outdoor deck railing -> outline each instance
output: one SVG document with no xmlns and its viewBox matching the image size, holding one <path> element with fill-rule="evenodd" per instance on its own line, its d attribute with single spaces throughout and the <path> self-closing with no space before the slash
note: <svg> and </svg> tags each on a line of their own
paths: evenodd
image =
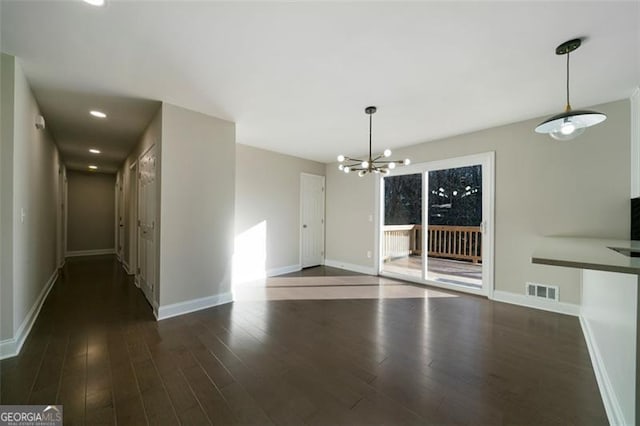
<svg viewBox="0 0 640 426">
<path fill-rule="evenodd" d="M 388 225 L 384 227 L 384 260 L 405 257 L 412 255 L 422 255 L 422 225 Z"/>
<path fill-rule="evenodd" d="M 452 226 L 430 225 L 428 229 L 427 241 L 428 247 L 428 256 L 433 257 L 438 257 L 471 261 L 476 263 L 482 260 L 481 245 L 482 238 L 480 226 Z M 384 233 L 384 260 L 405 257 L 412 255 L 422 255 L 422 225 L 388 225 L 383 227 Z"/>
</svg>

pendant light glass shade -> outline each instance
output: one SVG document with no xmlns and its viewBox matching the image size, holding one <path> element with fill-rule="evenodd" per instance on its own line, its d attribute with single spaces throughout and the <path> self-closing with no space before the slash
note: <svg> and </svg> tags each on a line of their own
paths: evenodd
<svg viewBox="0 0 640 426">
<path fill-rule="evenodd" d="M 606 115 L 598 112 L 585 110 L 571 110 L 551 117 L 537 126 L 534 130 L 538 133 L 546 133 L 556 140 L 570 140 L 584 133 L 586 128 L 600 123 L 606 119 Z"/>
<path fill-rule="evenodd" d="M 603 122 L 607 118 L 605 114 L 599 112 L 584 110 L 572 110 L 569 99 L 569 55 L 581 45 L 581 39 L 573 39 L 559 45 L 556 49 L 556 55 L 567 55 L 566 76 L 566 91 L 567 103 L 565 112 L 553 116 L 538 125 L 535 129 L 536 133 L 548 134 L 554 139 L 562 141 L 574 139 L 583 133 L 587 127 L 593 126 Z"/>
</svg>

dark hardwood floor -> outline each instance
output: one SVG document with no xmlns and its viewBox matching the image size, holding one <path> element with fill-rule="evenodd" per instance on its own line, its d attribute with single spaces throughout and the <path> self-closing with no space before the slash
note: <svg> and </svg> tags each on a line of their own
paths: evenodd
<svg viewBox="0 0 640 426">
<path fill-rule="evenodd" d="M 112 256 L 68 260 L 63 277 L 55 285 L 20 355 L 0 362 L 1 404 L 64 404 L 65 424 L 242 424 L 345 425 L 362 424 L 575 425 L 608 424 L 577 318 L 493 302 L 473 296 L 417 298 L 237 302 L 156 323 L 148 304 Z"/>
</svg>

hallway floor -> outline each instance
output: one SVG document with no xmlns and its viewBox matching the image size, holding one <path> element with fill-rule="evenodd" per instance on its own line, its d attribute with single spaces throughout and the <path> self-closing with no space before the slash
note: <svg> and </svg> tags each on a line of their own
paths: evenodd
<svg viewBox="0 0 640 426">
<path fill-rule="evenodd" d="M 196 424 L 308 424 L 312 425 L 393 424 L 532 424 L 608 424 L 578 318 L 493 302 L 477 297 L 427 290 L 419 297 L 371 297 L 347 299 L 241 301 L 158 322 L 154 321 L 149 304 L 112 256 L 68 259 L 63 277 L 55 284 L 20 355 L 0 362 L 1 404 L 63 404 L 65 424 Z M 340 279 L 339 273 L 322 277 L 304 276 L 305 280 Z M 393 286 L 417 287 L 397 282 Z"/>
</svg>

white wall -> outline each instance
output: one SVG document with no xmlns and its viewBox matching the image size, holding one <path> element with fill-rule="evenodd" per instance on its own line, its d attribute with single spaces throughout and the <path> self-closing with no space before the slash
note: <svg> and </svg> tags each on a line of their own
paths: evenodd
<svg viewBox="0 0 640 426">
<path fill-rule="evenodd" d="M 18 60 L 3 54 L 2 59 L 2 98 L 3 112 L 2 147 L 3 171 L 2 202 L 3 276 L 2 293 L 3 321 L 11 314 L 10 327 L 2 326 L 3 340 L 24 338 L 34 314 L 57 270 L 56 250 L 57 223 L 58 175 L 59 155 L 53 139 L 47 130 L 37 130 L 34 125 L 36 117 L 40 111 Z M 5 127 L 5 116 L 10 117 L 13 110 L 13 128 Z M 6 269 L 6 259 L 11 259 L 11 267 Z M 13 259 L 5 250 L 8 246 Z M 5 180 L 9 171 L 12 175 Z"/>
<path fill-rule="evenodd" d="M 160 312 L 169 305 L 205 298 L 212 298 L 229 294 L 231 285 L 231 264 L 234 234 L 235 164 L 235 124 L 227 121 L 164 103 L 162 109 L 161 211 L 160 240 Z"/>
<path fill-rule="evenodd" d="M 324 176 L 325 164 L 248 146 L 236 144 L 236 170 L 235 227 L 236 243 L 233 263 L 243 268 L 248 267 L 261 252 L 266 252 L 266 259 L 262 262 L 260 271 L 263 275 L 283 270 L 300 268 L 299 252 L 300 236 L 300 173 L 306 173 Z M 264 226 L 264 233 L 252 231 L 257 227 Z M 258 238 L 250 238 L 253 234 Z M 245 245 L 239 243 L 246 240 Z"/>
<path fill-rule="evenodd" d="M 354 174 L 347 175 L 343 172 L 338 170 L 336 164 L 328 164 L 326 168 L 326 256 L 327 263 L 339 265 L 344 264 L 356 265 L 365 268 L 362 272 L 376 274 L 373 258 L 367 258 L 367 251 L 375 252 L 375 195 L 374 176 L 370 175 L 361 178 Z"/>
<path fill-rule="evenodd" d="M 138 158 L 153 145 L 157 145 L 157 152 L 159 163 L 157 170 L 158 188 L 160 188 L 160 172 L 162 165 L 161 155 L 162 147 L 162 107 L 159 103 L 158 110 L 148 125 L 139 141 L 129 154 L 127 158 L 119 170 L 118 174 L 124 183 L 123 189 L 125 194 L 125 237 L 124 254 L 126 263 L 129 268 L 129 273 L 135 273 L 137 256 L 137 229 L 136 222 L 137 194 L 130 191 L 130 184 L 132 179 L 137 179 L 131 173 L 131 165 L 137 162 Z M 158 224 L 160 220 L 160 205 L 158 196 L 157 217 Z"/>
<path fill-rule="evenodd" d="M 580 272 L 564 268 L 548 268 L 530 264 L 531 253 L 541 237 L 551 235 L 629 238 L 630 149 L 629 100 L 624 100 L 593 107 L 606 113 L 609 117 L 604 123 L 589 129 L 577 139 L 567 142 L 557 142 L 546 136 L 534 133 L 533 129 L 544 117 L 417 145 L 393 152 L 396 158 L 409 157 L 414 164 L 490 151 L 496 151 L 495 262 L 495 290 L 524 294 L 525 282 L 530 281 L 559 286 L 561 302 L 580 304 Z M 338 171 L 336 164 L 328 164 L 327 173 L 327 258 L 373 269 L 373 259 L 367 259 L 366 252 L 374 249 L 374 223 L 368 221 L 368 216 L 374 212 L 374 179 L 370 176 L 362 178 Z"/>
<path fill-rule="evenodd" d="M 67 224 L 67 252 L 106 250 L 115 250 L 115 175 L 100 173 L 68 170 L 67 175 Z"/>
<path fill-rule="evenodd" d="M 634 275 L 597 271 L 584 270 L 582 274 L 582 297 L 581 320 L 586 339 L 589 345 L 592 360 L 609 418 L 612 424 L 621 425 L 635 425 L 636 359 L 636 320 L 638 276 Z"/>
<path fill-rule="evenodd" d="M 13 137 L 14 115 L 14 90 L 15 58 L 4 54 L 0 54 L 0 170 L 0 341 L 12 338 L 13 334 L 13 204 Z"/>
</svg>

